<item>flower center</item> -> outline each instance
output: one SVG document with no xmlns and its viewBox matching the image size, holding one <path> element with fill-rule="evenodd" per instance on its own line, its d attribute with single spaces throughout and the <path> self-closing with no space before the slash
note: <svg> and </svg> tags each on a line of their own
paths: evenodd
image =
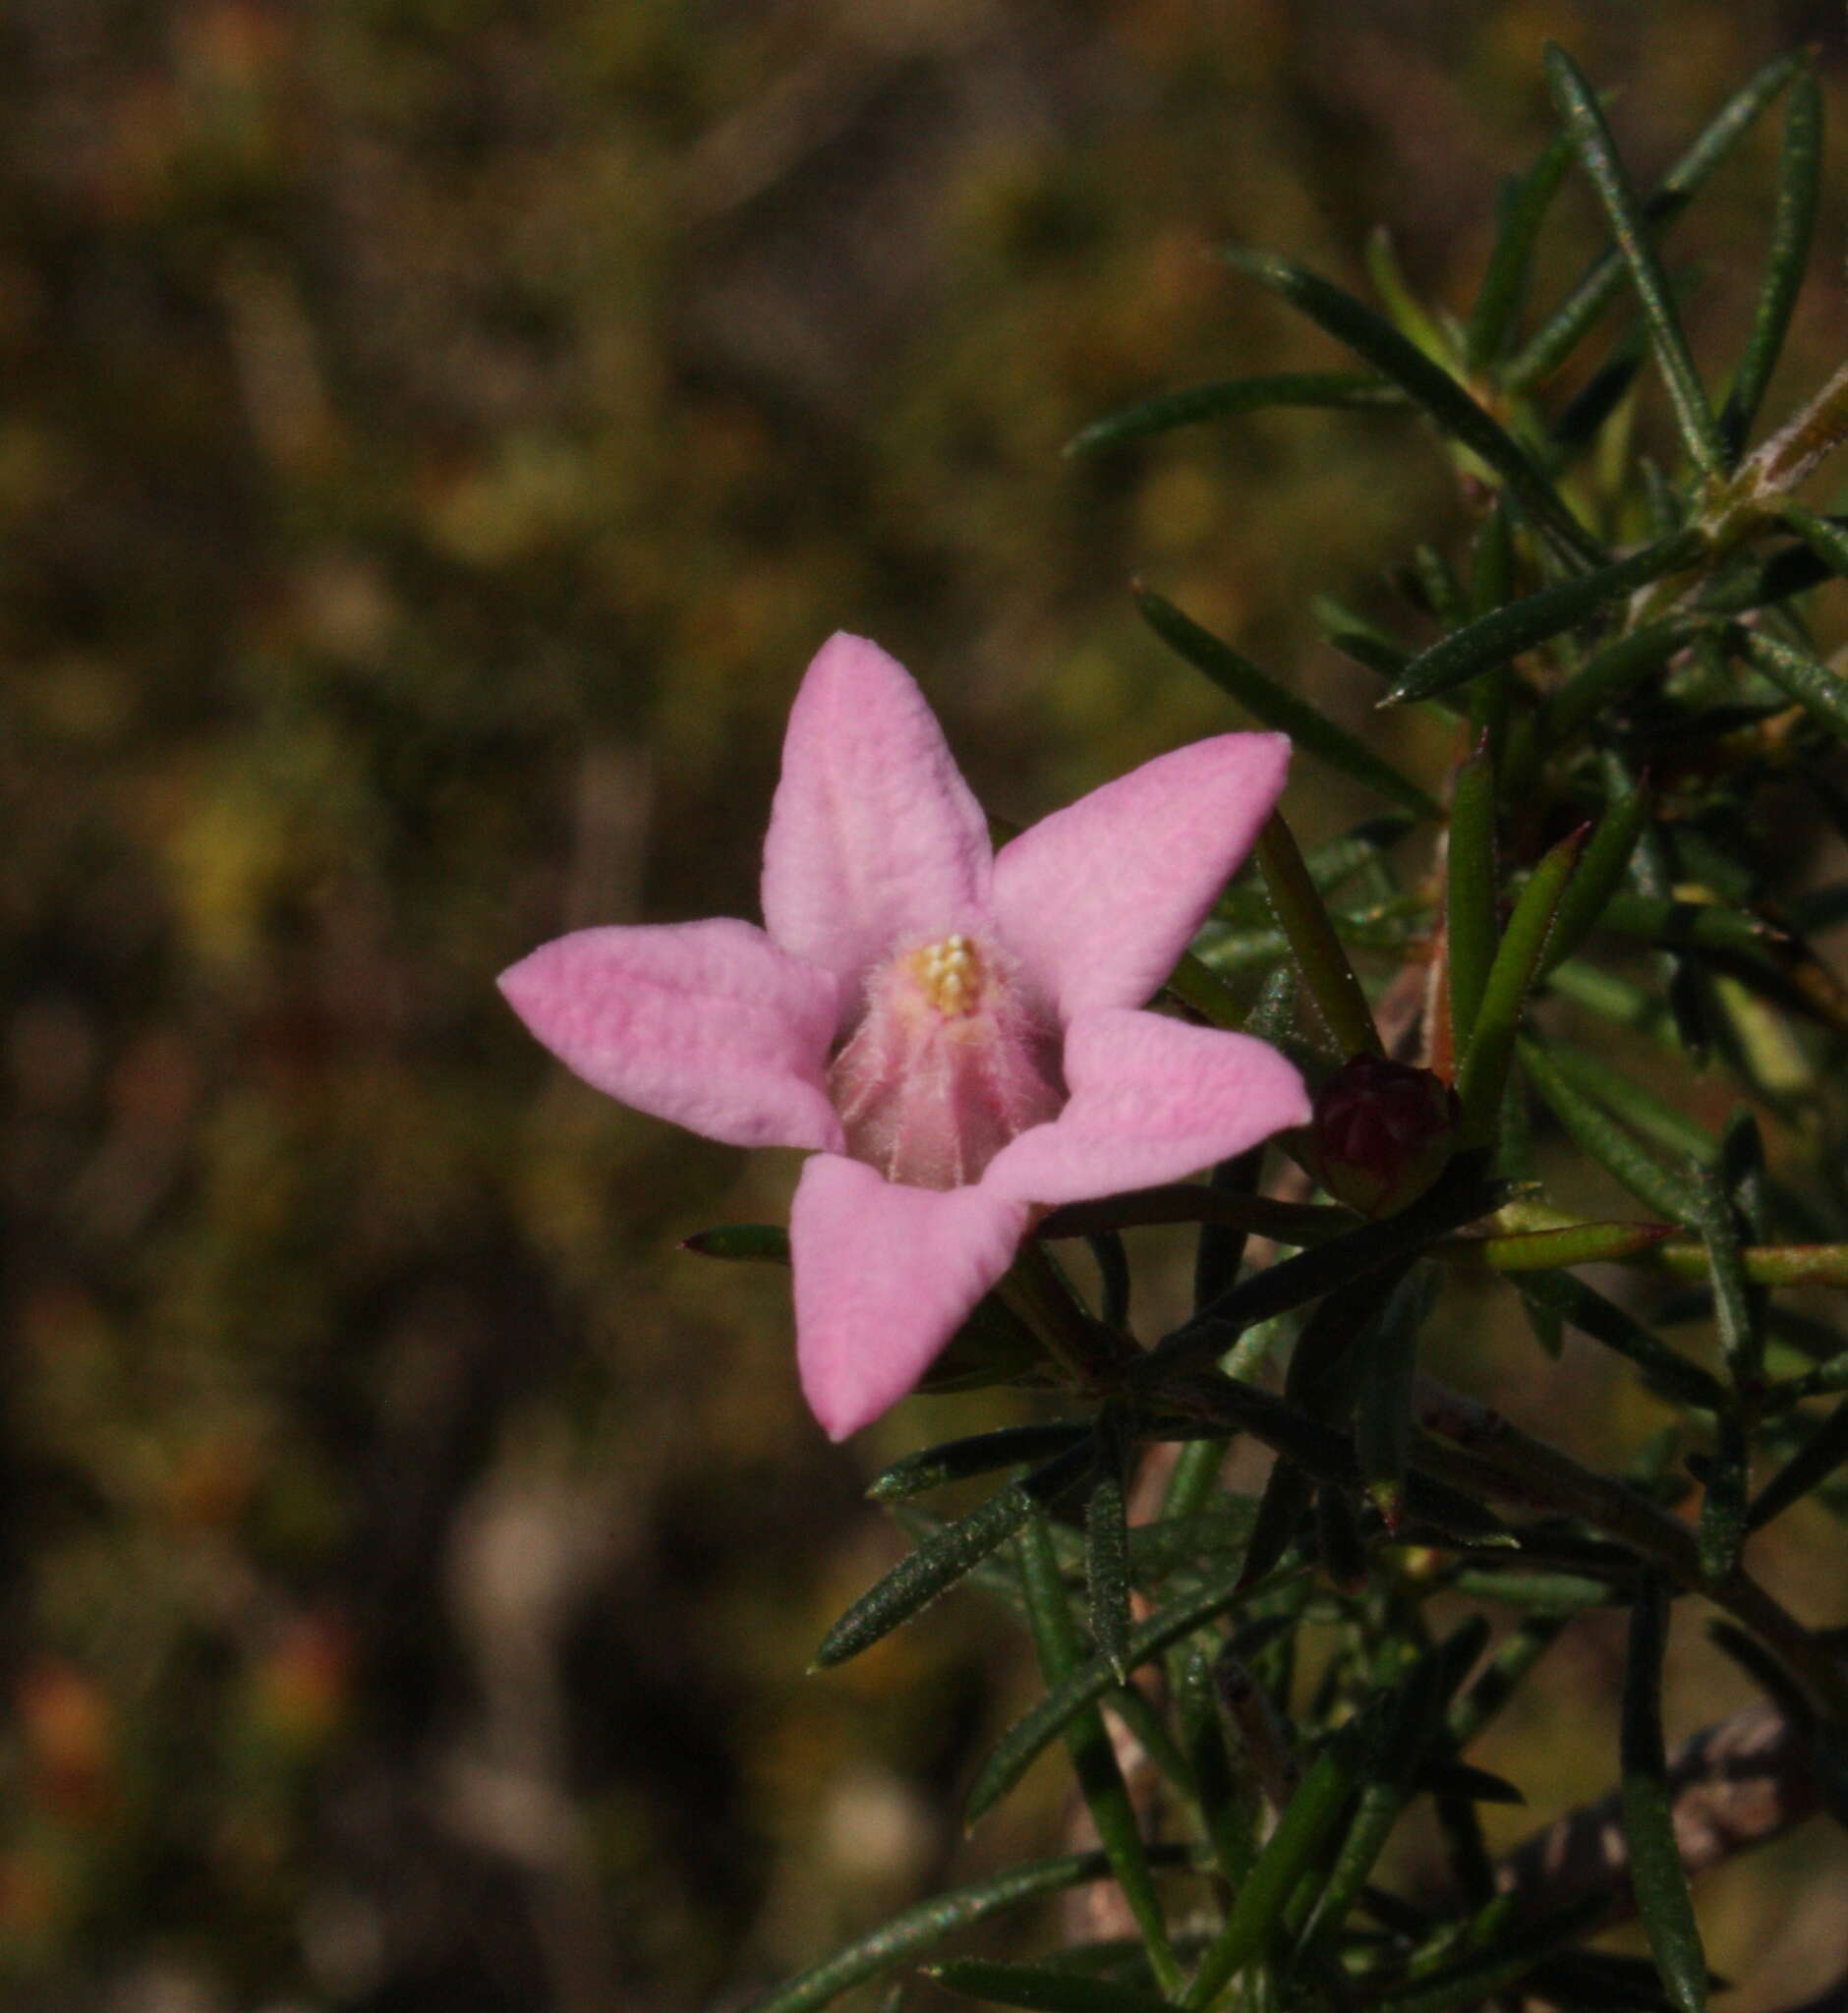
<svg viewBox="0 0 1848 2013">
<path fill-rule="evenodd" d="M 983 961 L 972 940 L 959 932 L 923 947 L 909 954 L 905 961 L 926 1003 L 945 1018 L 964 1017 L 977 1012 L 981 1003 L 984 978 Z"/>
<path fill-rule="evenodd" d="M 1056 1030 L 996 947 L 959 932 L 901 951 L 868 975 L 865 1011 L 830 1067 L 829 1084 L 852 1155 L 880 1169 L 892 1181 L 944 1189 L 975 1180 L 1002 1146 L 1023 1129 L 1054 1118 L 1065 1102 Z"/>
</svg>

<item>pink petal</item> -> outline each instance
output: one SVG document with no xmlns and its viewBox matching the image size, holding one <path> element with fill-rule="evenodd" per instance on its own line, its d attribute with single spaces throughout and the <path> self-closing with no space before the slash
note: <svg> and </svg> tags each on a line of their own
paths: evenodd
<svg viewBox="0 0 1848 2013">
<path fill-rule="evenodd" d="M 769 933 L 782 949 L 837 975 L 843 1013 L 851 1013 L 863 973 L 891 951 L 935 940 L 985 915 L 992 856 L 983 814 L 953 762 L 939 726 L 916 683 L 897 662 L 869 641 L 841 633 L 823 646 L 807 671 L 787 722 L 780 778 L 765 842 L 762 898 Z"/>
<path fill-rule="evenodd" d="M 842 1439 L 876 1418 L 910 1391 L 985 1292 L 1007 1271 L 1024 1228 L 1028 1211 L 980 1184 L 940 1191 L 889 1183 L 874 1170 L 856 1161 L 824 1154 L 806 1163 L 793 1200 L 790 1229 L 798 1361 L 804 1392 L 818 1420 L 834 1440 Z"/>
<path fill-rule="evenodd" d="M 1003 938 L 1064 1020 L 1100 1007 L 1141 1006 L 1167 978 L 1232 872 L 1240 865 L 1284 786 L 1291 743 L 1282 735 L 1247 733 L 1217 736 L 1155 759 L 1035 825 L 1003 848 L 995 863 L 994 903 Z"/>
<path fill-rule="evenodd" d="M 1307 1122 L 1310 1103 L 1297 1069 L 1270 1045 L 1244 1035 L 1206 1029 L 1150 1012 L 1114 1008 L 1082 1016 L 1068 1033 L 1064 1067 L 1072 1096 L 1057 1120 L 1021 1133 L 992 1161 L 980 1185 L 1018 1200 L 1056 1205 L 1177 1179 L 1242 1151 L 1282 1128 Z"/>
<path fill-rule="evenodd" d="M 500 975 L 501 990 L 530 1030 L 570 1068 L 598 1088 L 633 1107 L 725 1143 L 837 1149 L 842 1142 L 841 1127 L 825 1091 L 826 1058 L 837 1011 L 833 978 L 782 953 L 760 930 L 740 920 L 715 919 L 674 925 L 587 929 L 548 943 Z"/>
</svg>

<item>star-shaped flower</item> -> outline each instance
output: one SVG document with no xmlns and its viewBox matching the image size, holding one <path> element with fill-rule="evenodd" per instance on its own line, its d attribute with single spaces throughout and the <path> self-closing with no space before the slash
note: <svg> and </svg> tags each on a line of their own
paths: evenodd
<svg viewBox="0 0 1848 2013">
<path fill-rule="evenodd" d="M 1281 793 L 1290 748 L 1278 734 L 1225 734 L 1159 757 L 992 850 L 984 818 L 911 676 L 873 643 L 840 633 L 816 655 L 791 711 L 763 858 L 764 931 L 737 919 L 584 930 L 547 944 L 501 976 L 505 996 L 535 1035 L 589 1083 L 634 1107 L 726 1143 L 813 1148 L 794 1196 L 790 1233 L 799 1369 L 808 1403 L 831 1437 L 844 1438 L 904 1397 L 982 1295 L 1005 1274 L 1036 1209 L 1176 1179 L 1309 1118 L 1298 1071 L 1268 1044 L 1139 1010 L 1167 976 Z"/>
</svg>

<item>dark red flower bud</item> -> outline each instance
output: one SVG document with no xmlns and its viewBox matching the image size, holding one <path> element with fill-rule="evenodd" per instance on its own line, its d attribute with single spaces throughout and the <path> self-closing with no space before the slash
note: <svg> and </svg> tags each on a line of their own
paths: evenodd
<svg viewBox="0 0 1848 2013">
<path fill-rule="evenodd" d="M 1456 1092 L 1430 1069 L 1362 1055 L 1342 1065 L 1323 1084 L 1313 1099 L 1310 1140 L 1316 1172 L 1331 1195 L 1369 1216 L 1385 1216 L 1403 1207 L 1431 1183 L 1450 1156 L 1462 1112 Z"/>
</svg>

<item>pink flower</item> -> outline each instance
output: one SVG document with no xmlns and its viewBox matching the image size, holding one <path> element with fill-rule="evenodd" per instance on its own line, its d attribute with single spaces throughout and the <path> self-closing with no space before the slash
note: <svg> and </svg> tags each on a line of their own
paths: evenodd
<svg viewBox="0 0 1848 2013">
<path fill-rule="evenodd" d="M 984 819 L 914 681 L 873 643 L 840 633 L 816 655 L 793 705 L 763 860 L 764 931 L 738 920 L 583 930 L 546 945 L 502 975 L 501 989 L 533 1033 L 581 1077 L 623 1102 L 726 1143 L 815 1148 L 795 1193 L 790 1230 L 799 1368 L 807 1401 L 831 1437 L 842 1439 L 901 1399 L 1011 1260 L 1035 1209 L 1178 1179 L 1308 1119 L 1308 1102 L 1295 1067 L 1263 1042 L 1138 1010 L 1167 976 L 1281 793 L 1290 748 L 1282 735 L 1230 733 L 1161 756 L 992 850 Z"/>
</svg>

